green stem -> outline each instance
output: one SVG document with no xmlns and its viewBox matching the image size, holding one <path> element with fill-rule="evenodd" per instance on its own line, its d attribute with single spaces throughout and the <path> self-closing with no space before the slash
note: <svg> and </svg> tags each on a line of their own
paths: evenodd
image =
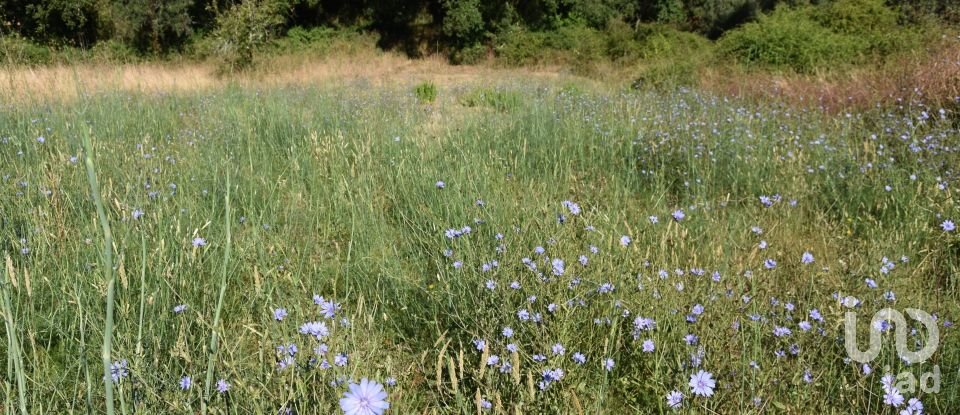
<svg viewBox="0 0 960 415">
<path fill-rule="evenodd" d="M 226 290 L 228 269 L 232 245 L 231 236 L 230 186 L 230 177 L 228 173 L 226 178 L 225 213 L 226 241 L 218 298 L 215 311 L 211 337 L 204 391 L 204 396 L 201 402 L 201 414 L 207 414 L 207 404 L 211 395 L 211 391 L 214 375 L 214 366 L 218 350 L 218 334 L 221 312 L 223 305 Z"/>
<path fill-rule="evenodd" d="M 116 275 L 113 271 L 113 240 L 107 216 L 103 204 L 99 185 L 94 167 L 93 156 L 93 150 L 89 130 L 82 126 L 81 131 L 85 163 L 88 181 L 99 219 L 104 239 L 102 258 L 103 262 L 103 269 L 107 282 L 106 311 L 102 355 L 104 374 L 103 380 L 105 389 L 106 413 L 110 415 L 114 415 L 114 408 L 113 387 L 110 368 L 111 362 L 112 339 L 114 322 L 115 292 Z"/>
<path fill-rule="evenodd" d="M 8 335 L 9 349 L 16 375 L 17 381 L 19 401 L 19 407 L 22 414 L 27 415 L 25 391 L 26 391 L 24 370 L 22 360 L 22 352 L 16 332 L 16 324 L 13 313 L 9 290 L 7 286 L 7 280 L 6 269 L 0 263 L 0 271 L 4 275 L 0 282 L 0 289 L 2 289 L 3 311 Z"/>
<path fill-rule="evenodd" d="M 141 285 L 140 283 L 141 291 L 140 295 L 139 318 L 138 331 L 136 347 L 136 352 L 139 357 L 142 357 L 143 350 L 142 345 L 143 322 L 144 318 L 146 284 L 145 280 L 146 270 L 147 252 L 145 239 L 145 235 L 141 231 L 141 237 L 142 247 L 141 252 L 142 256 L 141 271 Z"/>
</svg>

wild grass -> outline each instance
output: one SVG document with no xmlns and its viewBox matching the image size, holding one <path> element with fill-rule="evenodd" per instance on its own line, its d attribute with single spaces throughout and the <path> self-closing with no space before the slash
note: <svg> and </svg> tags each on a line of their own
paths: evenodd
<svg viewBox="0 0 960 415">
<path fill-rule="evenodd" d="M 679 413 L 898 413 L 883 401 L 882 374 L 941 370 L 940 391 L 903 393 L 921 399 L 927 413 L 952 414 L 960 404 L 958 339 L 951 324 L 958 318 L 960 239 L 941 225 L 960 217 L 955 194 L 958 154 L 956 113 L 908 100 L 902 108 L 833 115 L 779 105 L 762 105 L 683 89 L 670 92 L 607 91 L 565 86 L 555 82 L 445 83 L 430 106 L 419 103 L 412 83 L 393 87 L 349 80 L 337 86 L 238 85 L 163 94 L 104 89 L 72 99 L 6 104 L 0 116 L 0 249 L 11 258 L 4 281 L 7 334 L 4 410 L 37 413 L 101 412 L 107 407 L 96 351 L 110 335 L 105 310 L 111 270 L 116 274 L 112 360 L 118 406 L 131 413 L 278 413 L 333 413 L 348 381 L 368 378 L 389 384 L 390 413 L 672 413 L 664 397 L 674 389 L 686 395 Z M 930 361 L 908 365 L 898 359 L 889 335 L 881 357 L 867 367 L 849 360 L 842 341 L 844 312 L 854 311 L 865 321 L 882 307 L 922 309 L 937 315 L 941 345 Z M 92 220 L 97 208 L 81 163 L 81 137 L 90 132 L 105 220 Z M 693 396 L 687 382 L 701 368 L 718 380 L 713 397 Z M 510 96 L 510 105 L 464 105 L 479 90 Z M 302 334 L 301 325 L 325 322 L 325 336 Z M 113 244 L 101 245 L 100 223 L 111 223 Z M 230 390 L 208 393 L 212 379 L 224 379 Z M 657 321 L 652 331 L 636 322 L 641 316 Z M 927 335 L 921 329 L 909 338 L 921 344 Z M 800 263 L 804 252 L 813 253 L 814 263 Z M 776 327 L 790 328 L 791 335 L 775 336 Z M 544 372 L 562 368 L 561 380 Z M 113 253 L 115 267 L 100 261 Z"/>
</svg>

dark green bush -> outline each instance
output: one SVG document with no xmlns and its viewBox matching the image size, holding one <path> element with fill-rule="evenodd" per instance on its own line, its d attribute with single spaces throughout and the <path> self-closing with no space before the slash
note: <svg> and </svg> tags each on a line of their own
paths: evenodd
<svg viewBox="0 0 960 415">
<path fill-rule="evenodd" d="M 520 26 L 516 25 L 510 27 L 497 35 L 495 38 L 494 50 L 498 58 L 507 65 L 512 66 L 517 66 L 535 64 L 542 58 L 544 45 L 544 37 L 542 33 L 530 32 Z"/>
<path fill-rule="evenodd" d="M 450 37 L 458 45 L 466 45 L 478 42 L 484 30 L 484 20 L 480 10 L 480 0 L 444 0 L 442 3 L 445 13 L 443 19 L 442 27 L 443 33 Z"/>
</svg>

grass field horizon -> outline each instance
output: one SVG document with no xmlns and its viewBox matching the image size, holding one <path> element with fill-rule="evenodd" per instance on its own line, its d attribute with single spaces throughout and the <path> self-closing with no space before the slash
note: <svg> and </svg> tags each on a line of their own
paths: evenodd
<svg viewBox="0 0 960 415">
<path fill-rule="evenodd" d="M 957 112 L 908 96 L 898 104 L 838 113 L 720 95 L 693 88 L 646 91 L 613 87 L 553 71 L 474 69 L 380 57 L 378 69 L 335 65 L 282 77 L 231 81 L 159 71 L 152 89 L 123 70 L 96 78 L 93 68 L 64 68 L 21 73 L 2 83 L 9 101 L 0 107 L 0 228 L 5 328 L 3 413 L 102 413 L 107 406 L 101 348 L 108 319 L 113 327 L 108 369 L 117 413 L 339 413 L 347 386 L 367 378 L 385 386 L 391 413 L 789 413 L 952 414 L 960 407 L 960 355 L 954 323 L 959 317 L 960 211 L 953 192 L 960 163 Z M 871 331 L 884 332 L 878 357 L 860 363 L 847 352 L 844 317 L 855 312 L 861 351 Z M 908 315 L 906 328 L 892 318 L 873 322 L 874 313 L 887 308 L 929 312 L 934 330 Z M 893 339 L 902 330 L 912 352 L 938 337 L 934 354 L 919 361 L 904 360 Z M 98 199 L 111 230 L 113 269 L 108 272 Z M 15 89 L 25 75 L 63 83 L 36 82 L 36 94 Z M 113 319 L 107 316 L 109 276 L 116 277 Z M 85 157 L 89 157 L 101 198 L 92 197 Z M 934 379 L 937 390 L 908 382 Z M 93 152 L 83 151 L 82 138 L 89 137 Z"/>
</svg>

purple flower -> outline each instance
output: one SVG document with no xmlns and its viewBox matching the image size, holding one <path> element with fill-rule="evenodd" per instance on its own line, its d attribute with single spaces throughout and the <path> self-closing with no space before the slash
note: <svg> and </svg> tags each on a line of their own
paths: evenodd
<svg viewBox="0 0 960 415">
<path fill-rule="evenodd" d="M 128 366 L 128 361 L 125 359 L 113 362 L 110 367 L 111 374 L 111 378 L 113 383 L 119 383 L 123 379 L 127 377 L 129 373 Z"/>
<path fill-rule="evenodd" d="M 615 364 L 614 360 L 610 358 L 606 358 L 603 362 L 603 366 L 605 370 L 609 372 L 613 370 Z"/>
<path fill-rule="evenodd" d="M 802 255 L 801 259 L 801 263 L 805 265 L 809 264 L 814 262 L 814 258 L 811 252 L 804 252 Z"/>
<path fill-rule="evenodd" d="M 655 347 L 654 343 L 651 339 L 647 339 L 643 341 L 642 346 L 642 351 L 646 353 L 650 353 L 654 351 Z"/>
<path fill-rule="evenodd" d="M 340 304 L 331 299 L 326 301 L 322 301 L 320 304 L 320 311 L 324 318 L 329 319 L 335 318 L 336 314 L 341 308 Z"/>
<path fill-rule="evenodd" d="M 346 366 L 348 363 L 348 355 L 345 353 L 340 353 L 334 356 L 334 364 L 337 366 Z"/>
<path fill-rule="evenodd" d="M 131 215 L 134 220 L 139 220 L 144 214 L 144 212 L 143 211 L 139 209 L 135 209 L 132 213 Z"/>
<path fill-rule="evenodd" d="M 587 360 L 585 355 L 579 352 L 577 352 L 572 355 L 572 360 L 576 363 L 580 365 L 584 364 Z"/>
<path fill-rule="evenodd" d="M 896 387 L 885 388 L 884 403 L 891 406 L 896 407 L 901 406 L 904 402 L 904 397 Z"/>
<path fill-rule="evenodd" d="M 195 237 L 192 241 L 192 245 L 195 247 L 203 247 L 207 245 L 207 243 L 205 239 L 201 237 Z"/>
<path fill-rule="evenodd" d="M 343 410 L 345 415 L 381 415 L 389 408 L 389 404 L 386 399 L 387 394 L 382 385 L 376 382 L 363 378 L 359 384 L 351 383 L 348 387 L 348 391 L 344 393 L 344 397 L 339 401 L 341 409 Z"/>
<path fill-rule="evenodd" d="M 769 258 L 764 261 L 764 267 L 769 270 L 775 269 L 778 263 L 774 260 Z"/>
<path fill-rule="evenodd" d="M 684 219 L 685 218 L 685 214 L 682 209 L 675 210 L 672 214 L 673 219 L 678 222 Z"/>
<path fill-rule="evenodd" d="M 562 344 L 558 343 L 557 343 L 552 346 L 552 351 L 554 355 L 561 355 L 565 354 L 565 349 Z"/>
<path fill-rule="evenodd" d="M 324 321 L 305 322 L 299 329 L 300 333 L 309 335 L 314 336 L 317 340 L 321 340 L 329 335 L 329 330 Z"/>
<path fill-rule="evenodd" d="M 713 395 L 716 384 L 715 380 L 712 377 L 712 373 L 701 370 L 696 373 L 691 375 L 689 383 L 692 393 L 696 395 L 708 397 Z"/>
<path fill-rule="evenodd" d="M 944 232 L 951 232 L 955 230 L 956 226 L 954 222 L 950 220 L 944 220 L 940 225 Z"/>
<path fill-rule="evenodd" d="M 620 239 L 620 244 L 625 247 L 630 245 L 632 241 L 630 237 L 626 235 L 622 235 Z"/>
<path fill-rule="evenodd" d="M 287 310 L 284 308 L 277 308 L 273 310 L 273 315 L 275 320 L 278 321 L 282 321 L 288 314 Z"/>
<path fill-rule="evenodd" d="M 192 385 L 192 380 L 190 376 L 185 376 L 180 379 L 179 384 L 180 389 L 185 391 L 190 389 Z"/>
<path fill-rule="evenodd" d="M 439 189 L 444 189 L 445 187 L 445 182 L 441 181 L 437 181 L 435 184 L 436 188 Z"/>
<path fill-rule="evenodd" d="M 668 406 L 675 409 L 680 407 L 682 405 L 683 395 L 681 392 L 674 390 L 667 394 L 666 399 Z"/>
<path fill-rule="evenodd" d="M 183 304 L 178 304 L 180 305 L 176 305 L 173 309 L 173 312 L 176 314 L 180 314 L 187 310 L 187 305 Z"/>
<path fill-rule="evenodd" d="M 562 205 L 567 208 L 570 213 L 574 215 L 579 215 L 581 211 L 580 207 L 578 204 L 568 200 L 562 202 Z"/>
<path fill-rule="evenodd" d="M 554 258 L 551 262 L 552 267 L 552 271 L 555 276 L 562 276 L 565 272 L 565 264 L 563 260 L 558 258 Z"/>
<path fill-rule="evenodd" d="M 227 392 L 231 389 L 231 384 L 229 383 L 224 379 L 219 379 L 217 382 L 216 387 L 217 391 L 222 394 Z"/>
</svg>

